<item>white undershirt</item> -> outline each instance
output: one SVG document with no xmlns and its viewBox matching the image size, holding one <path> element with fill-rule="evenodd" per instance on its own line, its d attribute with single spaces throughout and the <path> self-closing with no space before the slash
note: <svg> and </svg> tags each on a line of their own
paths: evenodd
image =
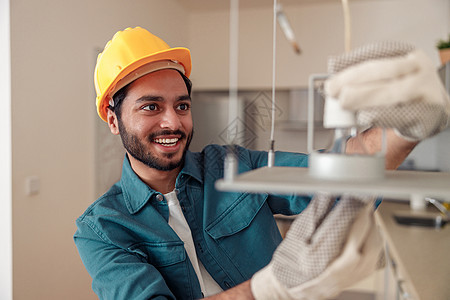
<svg viewBox="0 0 450 300">
<path fill-rule="evenodd" d="M 176 233 L 184 243 L 184 246 L 192 265 L 198 278 L 202 292 L 205 297 L 217 294 L 223 291 L 222 289 L 211 276 L 197 257 L 195 248 L 190 229 L 182 211 L 177 197 L 175 191 L 163 195 L 167 202 L 169 210 L 169 219 L 168 224 Z"/>
</svg>

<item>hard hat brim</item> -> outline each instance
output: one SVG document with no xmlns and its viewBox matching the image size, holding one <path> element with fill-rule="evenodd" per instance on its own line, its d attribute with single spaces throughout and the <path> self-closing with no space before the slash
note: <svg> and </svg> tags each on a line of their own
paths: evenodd
<svg viewBox="0 0 450 300">
<path fill-rule="evenodd" d="M 113 82 L 106 88 L 106 92 L 102 94 L 102 98 L 96 100 L 97 104 L 98 102 L 97 109 L 98 115 L 107 123 L 107 110 L 109 103 L 110 98 L 113 96 L 112 92 L 116 92 L 115 88 L 118 82 L 132 72 L 143 66 L 152 62 L 160 61 L 164 60 L 168 60 L 176 62 L 182 65 L 185 71 L 185 76 L 189 78 L 191 71 L 191 58 L 189 49 L 182 47 L 176 47 L 153 53 L 153 54 L 144 57 L 131 63 L 120 71 Z"/>
</svg>

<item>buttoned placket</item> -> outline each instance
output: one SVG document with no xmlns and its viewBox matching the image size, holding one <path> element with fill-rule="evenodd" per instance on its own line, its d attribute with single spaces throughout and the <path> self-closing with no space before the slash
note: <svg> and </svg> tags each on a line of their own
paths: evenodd
<svg viewBox="0 0 450 300">
<path fill-rule="evenodd" d="M 164 197 L 161 193 L 157 192 L 154 193 L 152 197 L 154 199 L 153 201 L 153 205 L 157 210 L 163 217 L 166 221 L 167 223 L 169 219 L 169 209 Z"/>
<path fill-rule="evenodd" d="M 192 207 L 191 203 L 195 203 L 196 199 L 189 199 L 187 191 L 190 187 L 188 182 L 184 182 L 185 184 L 181 187 L 177 187 L 178 193 L 178 197 L 184 216 L 190 227 L 198 257 L 205 267 L 212 264 L 217 266 L 216 272 L 212 273 L 216 275 L 216 280 L 220 277 L 219 284 L 224 290 L 236 285 L 232 279 L 228 276 L 225 271 L 211 255 L 207 248 L 207 245 L 203 235 L 204 233 L 200 224 L 195 217 L 195 207 Z M 203 201 L 203 199 L 199 199 L 196 201 Z"/>
<path fill-rule="evenodd" d="M 156 199 L 158 202 L 162 202 L 164 199 L 163 195 L 159 194 L 156 195 Z"/>
</svg>

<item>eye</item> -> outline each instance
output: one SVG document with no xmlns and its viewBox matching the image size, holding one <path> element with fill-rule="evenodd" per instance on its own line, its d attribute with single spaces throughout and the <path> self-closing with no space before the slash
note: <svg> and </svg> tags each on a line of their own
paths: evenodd
<svg viewBox="0 0 450 300">
<path fill-rule="evenodd" d="M 156 111 L 158 108 L 159 107 L 155 104 L 149 104 L 142 107 L 143 110 L 152 111 Z"/>
<path fill-rule="evenodd" d="M 178 109 L 182 111 L 188 111 L 190 108 L 190 104 L 186 103 L 182 103 L 178 105 Z"/>
</svg>

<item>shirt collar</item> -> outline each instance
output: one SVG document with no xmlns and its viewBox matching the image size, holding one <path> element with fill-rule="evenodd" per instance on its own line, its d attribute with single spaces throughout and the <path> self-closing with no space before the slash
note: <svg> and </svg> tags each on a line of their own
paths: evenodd
<svg viewBox="0 0 450 300">
<path fill-rule="evenodd" d="M 122 188 L 124 198 L 128 211 L 133 214 L 139 211 L 157 192 L 144 183 L 132 169 L 127 155 L 125 155 L 120 183 Z M 187 150 L 184 165 L 178 177 L 183 174 L 189 175 L 203 184 L 202 165 L 199 157 L 199 153 L 193 153 Z"/>
<path fill-rule="evenodd" d="M 126 155 L 123 163 L 122 174 L 120 182 L 122 189 L 124 198 L 128 211 L 133 214 L 140 210 L 151 198 L 157 192 L 144 183 L 137 175 L 132 169 L 127 155 Z"/>
<path fill-rule="evenodd" d="M 203 163 L 200 160 L 200 154 L 198 153 L 194 153 L 190 151 L 187 151 L 186 153 L 184 166 L 183 167 L 178 177 L 180 177 L 180 174 L 185 174 L 190 176 L 194 178 L 201 183 L 203 183 L 203 174 L 202 170 L 204 166 L 203 167 Z"/>
</svg>

